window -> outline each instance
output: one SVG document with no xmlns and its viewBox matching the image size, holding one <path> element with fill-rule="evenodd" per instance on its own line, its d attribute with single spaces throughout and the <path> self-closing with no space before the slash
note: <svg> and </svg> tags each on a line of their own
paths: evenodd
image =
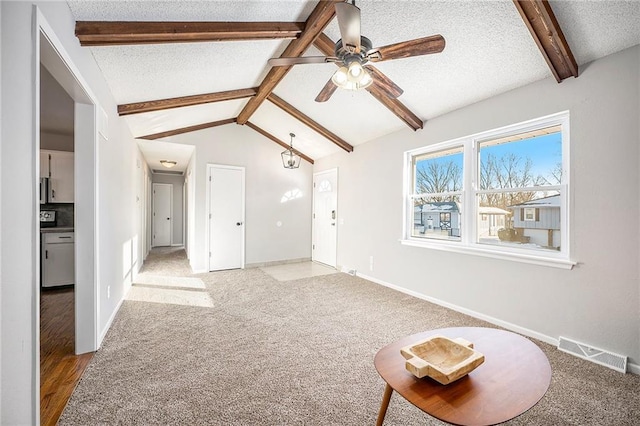
<svg viewBox="0 0 640 426">
<path fill-rule="evenodd" d="M 525 221 L 535 221 L 536 214 L 537 210 L 536 208 L 524 208 L 520 210 L 523 212 L 522 216 L 522 220 Z"/>
<path fill-rule="evenodd" d="M 332 190 L 330 181 L 325 179 L 320 182 L 318 192 L 329 192 Z"/>
<path fill-rule="evenodd" d="M 574 264 L 569 260 L 568 203 L 569 177 L 567 173 L 569 156 L 569 113 L 566 112 L 411 151 L 405 153 L 405 201 L 406 205 L 405 232 L 403 243 L 439 249 L 477 253 L 481 255 L 514 259 L 532 263 L 569 267 Z"/>
<path fill-rule="evenodd" d="M 460 145 L 416 155 L 411 158 L 412 170 L 412 184 L 413 192 L 410 197 L 411 206 L 414 213 L 414 224 L 412 230 L 412 236 L 420 238 L 455 240 L 460 240 L 461 197 L 463 180 L 462 168 L 463 164 L 463 149 Z"/>
</svg>

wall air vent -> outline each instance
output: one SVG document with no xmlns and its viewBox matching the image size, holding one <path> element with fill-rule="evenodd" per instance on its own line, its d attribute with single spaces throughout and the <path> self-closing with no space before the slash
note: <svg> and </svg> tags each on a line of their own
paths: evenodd
<svg viewBox="0 0 640 426">
<path fill-rule="evenodd" d="M 626 373 L 627 365 L 627 357 L 597 348 L 562 337 L 559 338 L 558 350 L 574 355 L 578 357 L 613 369 L 622 373 Z"/>
</svg>

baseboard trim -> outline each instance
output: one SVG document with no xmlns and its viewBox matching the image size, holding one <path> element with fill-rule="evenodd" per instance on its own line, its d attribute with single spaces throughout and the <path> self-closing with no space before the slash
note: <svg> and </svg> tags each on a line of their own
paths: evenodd
<svg viewBox="0 0 640 426">
<path fill-rule="evenodd" d="M 191 258 L 190 260 L 189 258 L 189 265 L 192 271 L 192 273 L 197 274 L 210 272 L 205 269 L 198 269 L 194 267 L 194 263 Z"/>
<path fill-rule="evenodd" d="M 121 298 L 112 314 L 109 318 L 105 326 L 101 332 L 99 337 L 99 341 L 97 343 L 97 349 L 100 349 L 101 345 L 115 318 L 126 297 L 126 295 L 131 288 L 130 285 L 124 296 Z"/>
<path fill-rule="evenodd" d="M 305 262 L 310 262 L 312 258 L 297 258 L 293 259 L 287 259 L 274 261 L 262 262 L 251 263 L 247 263 L 240 269 L 246 269 L 259 268 L 273 266 L 289 264 Z M 211 272 L 205 269 L 196 270 L 190 262 L 190 266 L 194 274 L 206 273 Z"/>
<path fill-rule="evenodd" d="M 245 269 L 266 267 L 296 263 L 308 262 L 311 261 L 311 258 L 297 258 L 295 259 L 288 259 L 275 261 L 261 262 L 246 264 Z"/>
<path fill-rule="evenodd" d="M 425 295 L 421 293 L 398 286 L 376 278 L 356 272 L 356 276 L 400 292 L 447 308 L 493 324 L 514 332 L 536 339 L 557 347 L 559 340 L 550 336 L 516 325 L 512 323 L 495 318 L 445 301 Z M 627 372 L 636 375 L 640 375 L 640 365 L 628 362 L 627 365 Z M 348 269 L 344 268 L 342 270 L 343 273 L 348 273 Z"/>
<path fill-rule="evenodd" d="M 543 334 L 488 315 L 483 314 L 436 298 L 425 295 L 421 293 L 398 286 L 357 272 L 357 276 L 380 285 L 384 286 L 409 295 L 470 316 L 478 319 L 483 320 L 511 331 L 539 340 L 554 346 L 558 346 L 558 339 Z"/>
</svg>

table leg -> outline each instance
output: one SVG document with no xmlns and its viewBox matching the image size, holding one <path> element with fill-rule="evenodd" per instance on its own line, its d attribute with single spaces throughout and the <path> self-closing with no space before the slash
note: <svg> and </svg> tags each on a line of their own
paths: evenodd
<svg viewBox="0 0 640 426">
<path fill-rule="evenodd" d="M 382 426 L 386 413 L 393 391 L 392 387 L 388 383 L 386 385 L 383 397 L 377 419 L 376 426 Z"/>
</svg>

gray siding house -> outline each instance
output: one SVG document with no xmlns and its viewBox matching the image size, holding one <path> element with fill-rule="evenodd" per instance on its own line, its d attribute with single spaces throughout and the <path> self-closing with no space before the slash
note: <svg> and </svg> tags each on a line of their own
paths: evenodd
<svg viewBox="0 0 640 426">
<path fill-rule="evenodd" d="M 431 202 L 419 206 L 415 206 L 414 211 L 414 234 L 424 234 L 435 233 L 446 234 L 449 236 L 460 237 L 460 210 L 457 202 Z"/>
<path fill-rule="evenodd" d="M 524 236 L 529 237 L 529 242 L 545 247 L 559 248 L 561 243 L 560 238 L 561 223 L 560 214 L 560 195 L 551 196 L 531 201 L 508 207 L 513 211 L 513 227 L 516 229 L 522 229 Z"/>
</svg>

